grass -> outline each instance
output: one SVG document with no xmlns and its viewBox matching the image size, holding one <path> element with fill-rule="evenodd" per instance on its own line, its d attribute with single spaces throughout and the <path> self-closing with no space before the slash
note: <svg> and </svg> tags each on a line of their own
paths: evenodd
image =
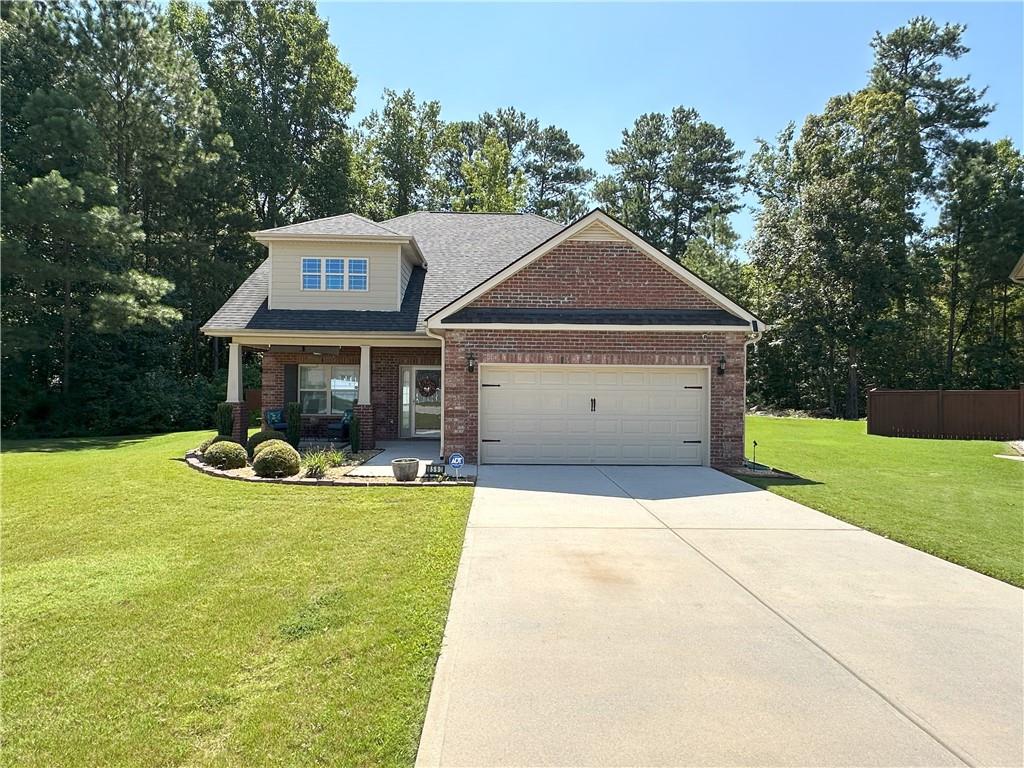
<svg viewBox="0 0 1024 768">
<path fill-rule="evenodd" d="M 234 482 L 203 476 L 177 460 L 206 433 L 184 433 L 146 438 L 5 443 L 2 459 L 2 583 L 3 687 L 2 764 L 14 766 L 217 766 L 410 765 L 414 758 L 444 624 L 470 500 L 470 489 L 307 488 Z"/>
<path fill-rule="evenodd" d="M 994 454 L 1011 452 L 1000 442 L 908 439 L 867 435 L 865 422 L 751 416 L 747 418 L 747 450 L 750 455 L 752 439 L 758 441 L 757 460 L 800 476 L 803 480 L 743 478 L 753 484 L 884 536 L 1018 586 L 1024 586 L 1024 463 L 993 458 Z"/>
</svg>

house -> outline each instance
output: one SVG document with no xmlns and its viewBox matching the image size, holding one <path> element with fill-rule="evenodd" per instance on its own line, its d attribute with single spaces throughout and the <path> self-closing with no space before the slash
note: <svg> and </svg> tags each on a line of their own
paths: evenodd
<svg viewBox="0 0 1024 768">
<path fill-rule="evenodd" d="M 1022 255 L 1011 272 L 1010 277 L 1011 280 L 1018 283 L 1024 284 L 1024 255 Z"/>
<path fill-rule="evenodd" d="M 268 257 L 202 328 L 206 334 L 230 339 L 228 402 L 233 403 L 238 434 L 247 422 L 241 382 L 241 349 L 262 350 L 262 409 L 302 403 L 303 435 L 319 436 L 349 408 L 359 416 L 364 447 L 385 439 L 428 437 L 441 440 L 442 455 L 460 451 L 468 462 L 740 465 L 743 458 L 746 350 L 765 328 L 759 319 L 599 209 L 566 226 L 535 215 L 416 212 L 378 223 L 350 213 L 253 233 L 268 249 Z"/>
</svg>

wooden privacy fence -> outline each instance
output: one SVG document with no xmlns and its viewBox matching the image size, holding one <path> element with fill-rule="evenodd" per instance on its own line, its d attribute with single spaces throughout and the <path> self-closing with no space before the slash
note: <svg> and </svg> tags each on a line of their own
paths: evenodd
<svg viewBox="0 0 1024 768">
<path fill-rule="evenodd" d="M 871 389 L 868 393 L 868 407 L 867 428 L 868 434 L 887 436 L 949 439 L 992 439 L 1001 440 L 1024 439 L 1024 384 L 1018 390 L 899 390 Z"/>
</svg>

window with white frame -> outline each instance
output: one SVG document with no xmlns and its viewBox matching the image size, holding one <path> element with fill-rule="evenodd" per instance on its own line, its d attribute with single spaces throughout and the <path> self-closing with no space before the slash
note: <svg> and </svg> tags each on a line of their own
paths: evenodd
<svg viewBox="0 0 1024 768">
<path fill-rule="evenodd" d="M 354 291 L 368 291 L 368 260 L 364 258 L 331 258 L 303 257 L 301 261 L 301 290 Z"/>
<path fill-rule="evenodd" d="M 354 407 L 358 399 L 358 366 L 348 365 L 298 365 L 298 390 L 302 413 L 307 414 L 341 414 Z"/>
</svg>

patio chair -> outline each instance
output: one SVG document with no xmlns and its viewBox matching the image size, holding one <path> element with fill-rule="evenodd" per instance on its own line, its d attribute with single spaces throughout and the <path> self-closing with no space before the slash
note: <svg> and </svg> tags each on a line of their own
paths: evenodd
<svg viewBox="0 0 1024 768">
<path fill-rule="evenodd" d="M 263 424 L 263 428 L 282 432 L 286 432 L 288 428 L 288 424 L 284 419 L 284 413 L 283 409 L 269 409 L 264 411 Z"/>
<path fill-rule="evenodd" d="M 353 411 L 348 409 L 343 412 L 342 419 L 330 422 L 325 425 L 325 430 L 330 437 L 336 437 L 343 441 L 349 438 L 350 425 Z"/>
</svg>

